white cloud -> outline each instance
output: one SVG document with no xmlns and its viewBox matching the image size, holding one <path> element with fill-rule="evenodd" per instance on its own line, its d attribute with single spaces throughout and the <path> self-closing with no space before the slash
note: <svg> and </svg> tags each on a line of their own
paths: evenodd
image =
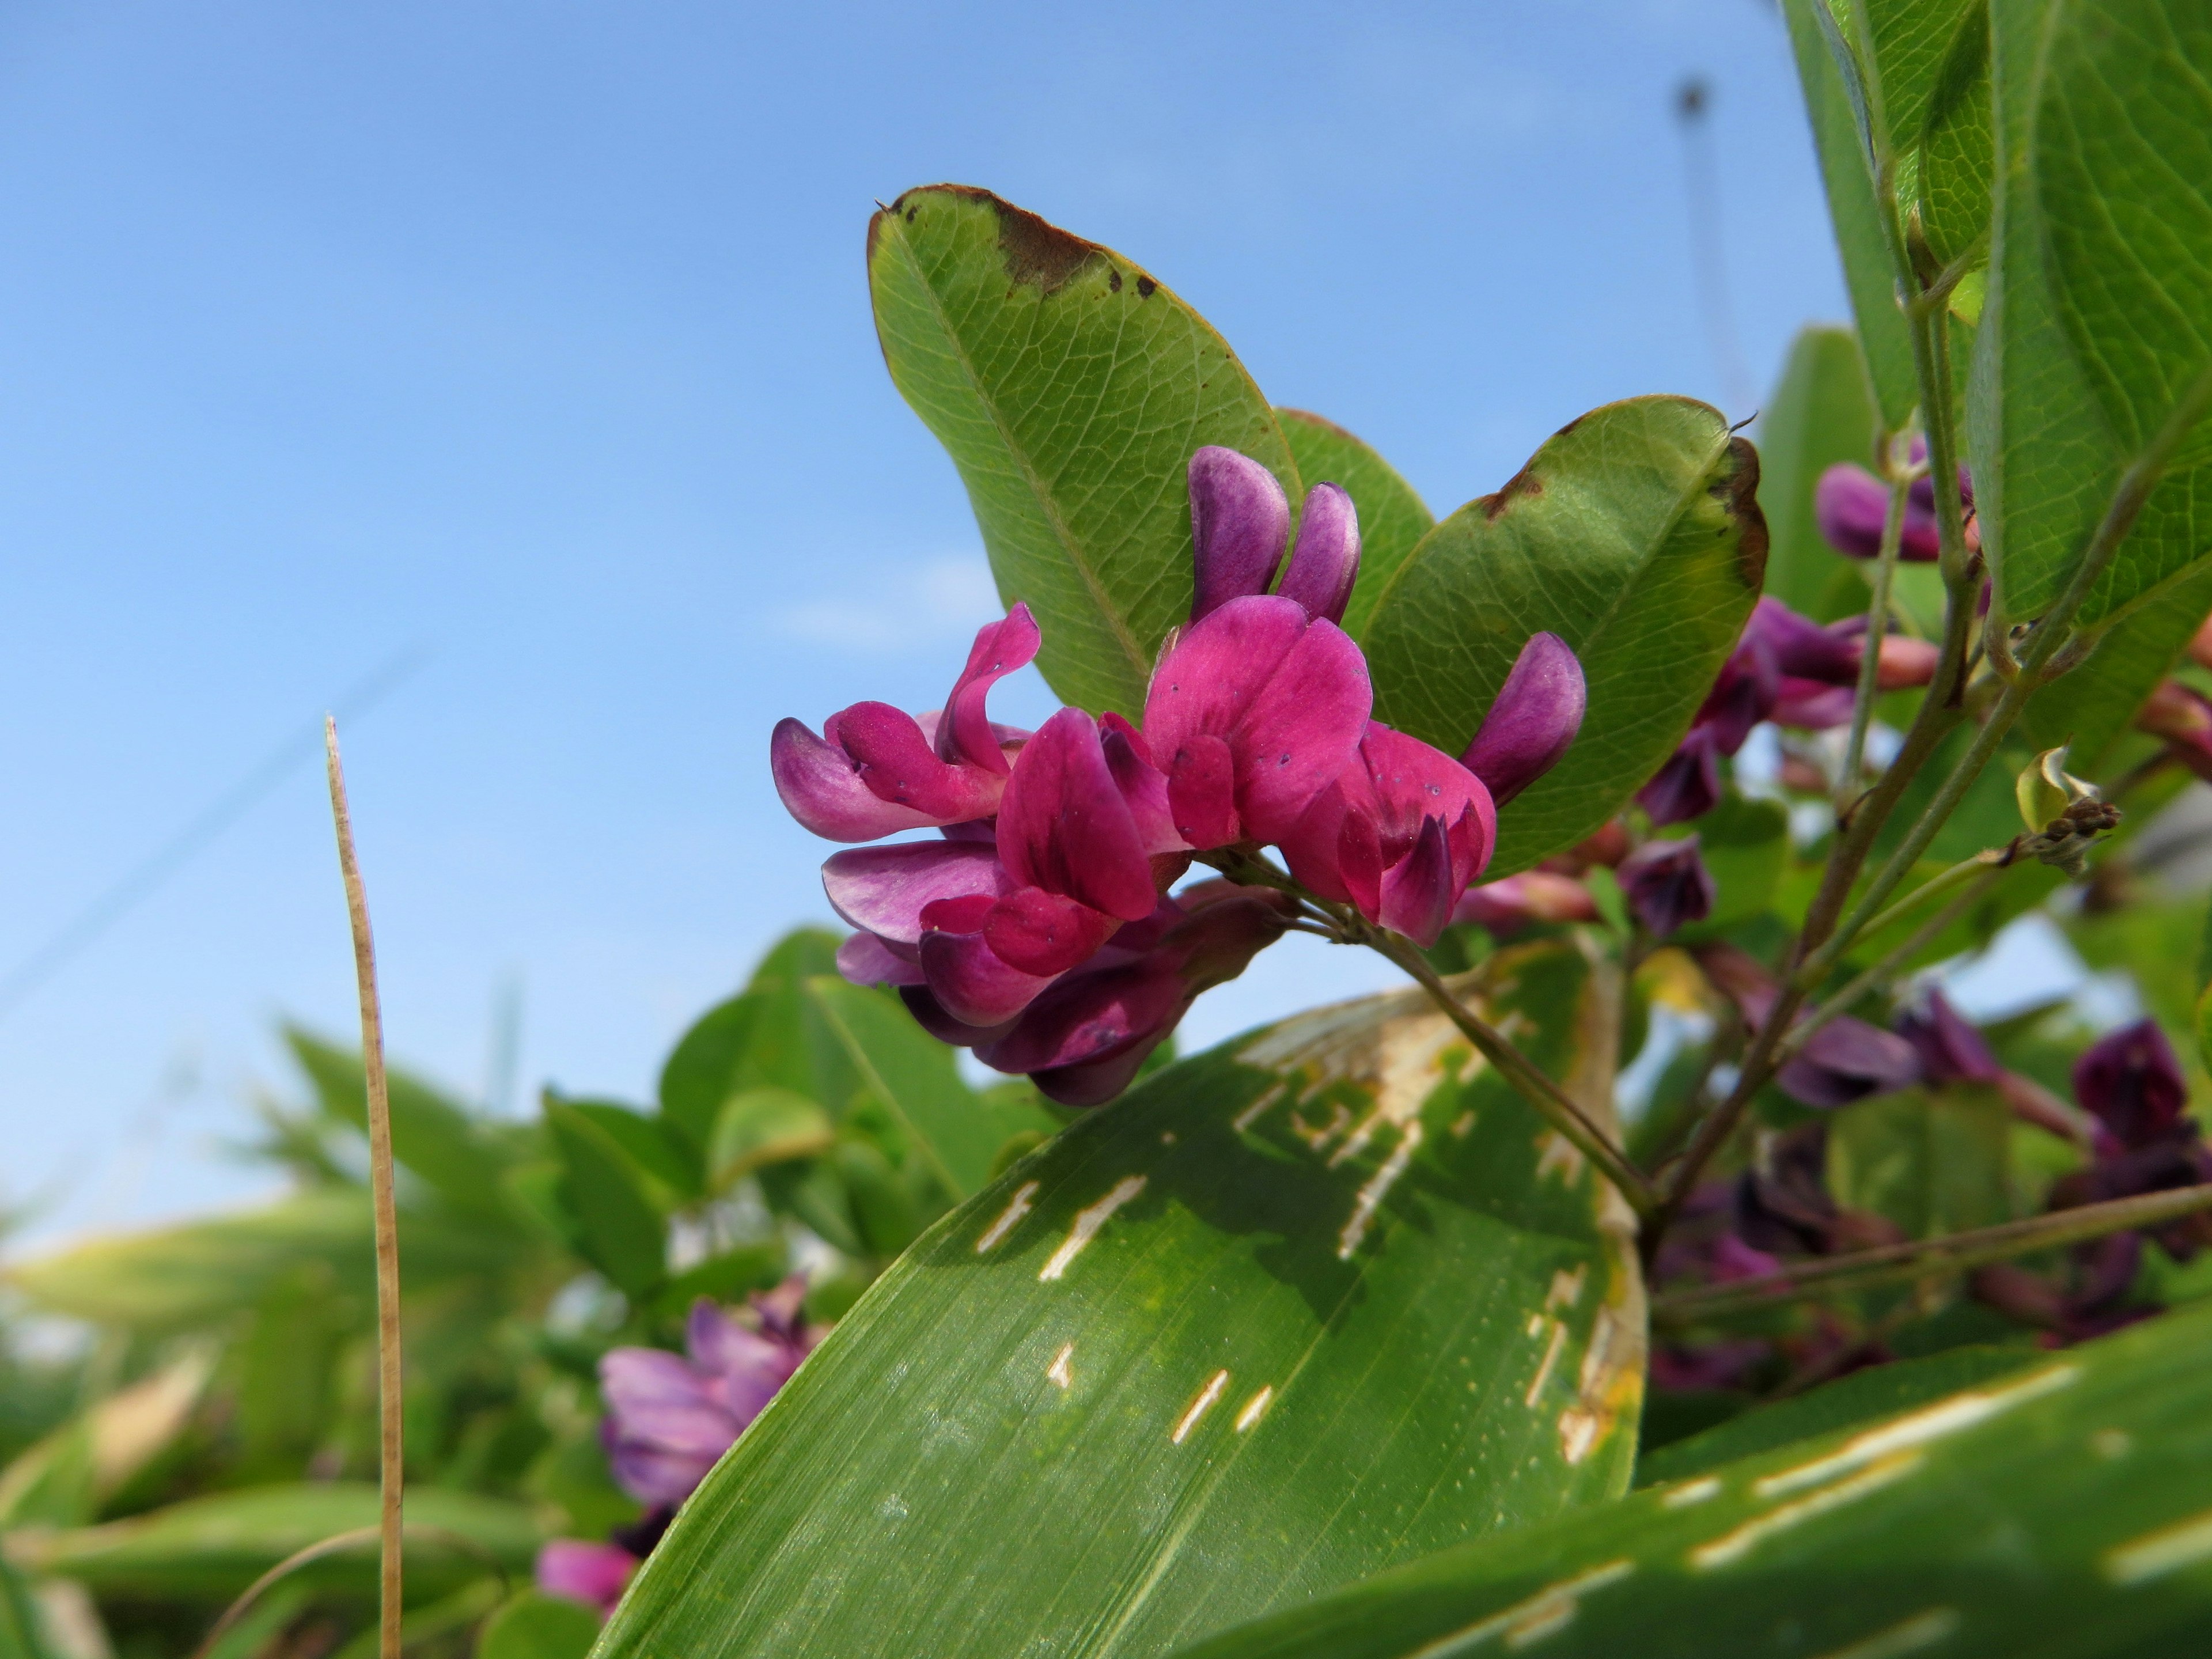
<svg viewBox="0 0 2212 1659">
<path fill-rule="evenodd" d="M 884 565 L 854 581 L 847 593 L 781 606 L 771 613 L 771 623 L 779 633 L 805 641 L 884 652 L 936 647 L 947 639 L 963 638 L 1003 612 L 988 563 L 981 552 Z"/>
</svg>

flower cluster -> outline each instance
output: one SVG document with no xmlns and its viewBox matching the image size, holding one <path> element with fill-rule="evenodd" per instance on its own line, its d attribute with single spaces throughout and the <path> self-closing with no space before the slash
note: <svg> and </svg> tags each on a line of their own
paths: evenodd
<svg viewBox="0 0 2212 1659">
<path fill-rule="evenodd" d="M 830 718 L 819 736 L 793 719 L 775 728 L 770 763 L 780 796 L 797 820 L 828 839 L 859 842 L 927 828 L 940 836 L 840 852 L 823 866 L 830 904 L 856 930 L 839 953 L 840 969 L 855 982 L 894 985 L 925 1029 L 1070 1105 L 1096 1104 L 1117 1094 L 1200 991 L 1237 975 L 1294 919 L 1294 902 L 1273 888 L 1216 882 L 1171 891 L 1195 859 L 1235 867 L 1243 853 L 1273 845 L 1304 890 L 1426 946 L 1438 937 L 1494 846 L 1497 810 L 1555 763 L 1580 728 L 1583 678 L 1571 649 L 1550 634 L 1530 638 L 1468 750 L 1457 759 L 1370 719 L 1373 694 L 1360 649 L 1338 626 L 1358 572 L 1360 539 L 1352 498 L 1335 484 L 1318 483 L 1306 496 L 1294 545 L 1288 499 L 1268 469 L 1234 451 L 1208 447 L 1188 468 L 1196 577 L 1191 620 L 1164 645 L 1138 720 L 1062 708 L 1033 733 L 991 723 L 984 705 L 991 685 L 1036 656 L 1042 633 L 1024 604 L 981 631 L 943 711 L 913 715 L 879 703 L 858 703 Z"/>
<path fill-rule="evenodd" d="M 820 1335 L 799 1317 L 805 1280 L 795 1275 L 770 1292 L 752 1296 L 753 1324 L 741 1322 L 704 1297 L 695 1303 L 685 1325 L 685 1354 L 635 1346 L 611 1349 L 599 1362 L 600 1389 L 607 1409 L 600 1433 L 616 1483 L 647 1509 L 644 1516 L 604 1543 L 565 1539 L 549 1541 L 538 1556 L 535 1576 L 540 1589 L 611 1612 L 641 1558 L 650 1552 L 681 1504 L 798 1368 Z"/>
</svg>

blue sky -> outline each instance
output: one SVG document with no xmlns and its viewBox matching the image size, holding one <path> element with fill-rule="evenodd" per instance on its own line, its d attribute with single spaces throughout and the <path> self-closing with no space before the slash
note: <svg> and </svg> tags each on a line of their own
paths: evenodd
<svg viewBox="0 0 2212 1659">
<path fill-rule="evenodd" d="M 871 200 L 940 179 L 984 185 L 1146 265 L 1211 318 L 1274 399 L 1319 410 L 1374 441 L 1442 511 L 1501 483 L 1542 436 L 1590 405 L 1648 391 L 1731 398 L 1699 322 L 1672 92 L 1687 73 L 1709 78 L 1729 273 L 1746 360 L 1764 387 L 1799 322 L 1841 313 L 1841 292 L 1778 17 L 1763 0 L 1554 0 L 1544 6 L 1315 4 L 522 6 L 459 0 L 347 8 L 173 0 L 161 5 L 15 4 L 0 21 L 0 507 L 7 547 L 0 623 L 0 975 L 367 673 L 416 647 L 425 665 L 345 735 L 395 1057 L 475 1096 L 489 1086 L 495 1006 L 520 995 L 521 1082 L 642 1097 L 672 1041 L 785 925 L 822 916 L 815 844 L 777 809 L 763 764 L 769 726 L 866 697 L 932 707 L 991 603 L 976 532 L 951 467 L 883 374 L 868 313 L 860 248 Z M 342 1033 L 353 1018 L 343 916 L 319 775 L 307 763 L 0 1022 L 1 1200 L 47 1201 L 33 1237 L 207 1208 L 267 1182 L 221 1151 L 250 1129 L 253 1094 L 290 1087 L 270 1033 L 283 1015 Z M 1202 1042 L 1385 971 L 1298 939 L 1202 1004 L 1186 1030 Z M 1038 684 L 1011 684 L 1004 717 L 1036 719 L 1048 704 Z"/>
</svg>

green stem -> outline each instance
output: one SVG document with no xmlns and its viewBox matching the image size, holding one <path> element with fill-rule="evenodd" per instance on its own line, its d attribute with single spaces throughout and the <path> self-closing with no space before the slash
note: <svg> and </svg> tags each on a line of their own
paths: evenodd
<svg viewBox="0 0 2212 1659">
<path fill-rule="evenodd" d="M 1836 792 L 1836 809 L 1840 818 L 1859 794 L 1866 740 L 1878 688 L 1881 643 L 1887 631 L 1893 577 L 1901 546 L 1904 522 L 1913 470 L 1896 466 L 1892 444 L 1885 442 L 1885 463 L 1893 477 L 1862 644 L 1862 658 L 1846 750 Z"/>
<path fill-rule="evenodd" d="M 1651 1216 L 1657 1206 L 1657 1196 L 1650 1184 L 1579 1105 L 1494 1027 L 1465 1006 L 1415 947 L 1399 937 L 1364 925 L 1363 942 L 1395 963 L 1422 986 L 1434 1003 L 1531 1105 L 1607 1175 L 1640 1218 Z"/>
<path fill-rule="evenodd" d="M 2085 1206 L 1970 1231 L 1791 1263 L 1760 1278 L 1686 1290 L 1656 1299 L 1653 1317 L 1676 1324 L 1772 1306 L 1792 1298 L 1862 1290 L 1892 1282 L 1958 1273 L 2035 1252 L 2072 1245 L 2125 1231 L 2151 1228 L 2212 1209 L 2212 1182 Z"/>
</svg>

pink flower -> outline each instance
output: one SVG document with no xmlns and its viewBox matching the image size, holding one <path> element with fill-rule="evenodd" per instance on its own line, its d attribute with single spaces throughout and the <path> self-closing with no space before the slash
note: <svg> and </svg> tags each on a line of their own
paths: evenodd
<svg viewBox="0 0 2212 1659">
<path fill-rule="evenodd" d="M 914 716 L 880 702 L 859 702 L 830 717 L 819 737 L 796 719 L 779 721 L 771 738 L 771 769 L 781 801 L 802 825 L 829 840 L 860 842 L 911 829 L 953 824 L 986 817 L 995 812 L 1011 768 L 1011 753 L 1029 734 L 989 722 L 986 711 L 987 693 L 998 679 L 1034 659 L 1042 635 L 1025 605 L 1018 604 L 1004 620 L 981 629 L 943 710 Z"/>
<path fill-rule="evenodd" d="M 1468 889 L 1454 910 L 1454 923 L 1479 925 L 1503 938 L 1539 922 L 1595 921 L 1600 915 L 1588 890 L 1581 881 L 1563 874 L 1538 868 Z"/>
<path fill-rule="evenodd" d="M 599 1362 L 600 1389 L 608 1409 L 600 1430 L 617 1483 L 640 1502 L 654 1507 L 680 1504 L 797 1369 L 818 1337 L 799 1322 L 805 1282 L 795 1276 L 773 1291 L 751 1297 L 758 1328 L 739 1323 L 704 1297 L 695 1304 L 686 1324 L 686 1354 L 635 1346 L 611 1349 Z"/>
<path fill-rule="evenodd" d="M 1471 880 L 1487 864 L 1495 839 L 1495 814 L 1487 789 L 1474 774 L 1437 750 L 1371 720 L 1355 755 L 1340 775 L 1316 798 L 1281 842 L 1293 876 L 1323 899 L 1352 902 L 1364 917 L 1429 946 L 1436 942 Z"/>
<path fill-rule="evenodd" d="M 1189 847 L 1201 851 L 1246 842 L 1280 843 L 1310 803 L 1344 770 L 1364 734 L 1373 697 L 1358 647 L 1330 621 L 1312 618 L 1298 602 L 1278 596 L 1245 596 L 1223 602 L 1173 639 L 1153 672 L 1142 726 L 1154 761 L 1166 775 L 1173 829 Z"/>
<path fill-rule="evenodd" d="M 611 1613 L 639 1564 L 638 1558 L 617 1545 L 557 1538 L 544 1544 L 535 1561 L 534 1579 L 538 1589 L 547 1595 L 578 1601 L 594 1608 L 603 1620 Z"/>
</svg>

